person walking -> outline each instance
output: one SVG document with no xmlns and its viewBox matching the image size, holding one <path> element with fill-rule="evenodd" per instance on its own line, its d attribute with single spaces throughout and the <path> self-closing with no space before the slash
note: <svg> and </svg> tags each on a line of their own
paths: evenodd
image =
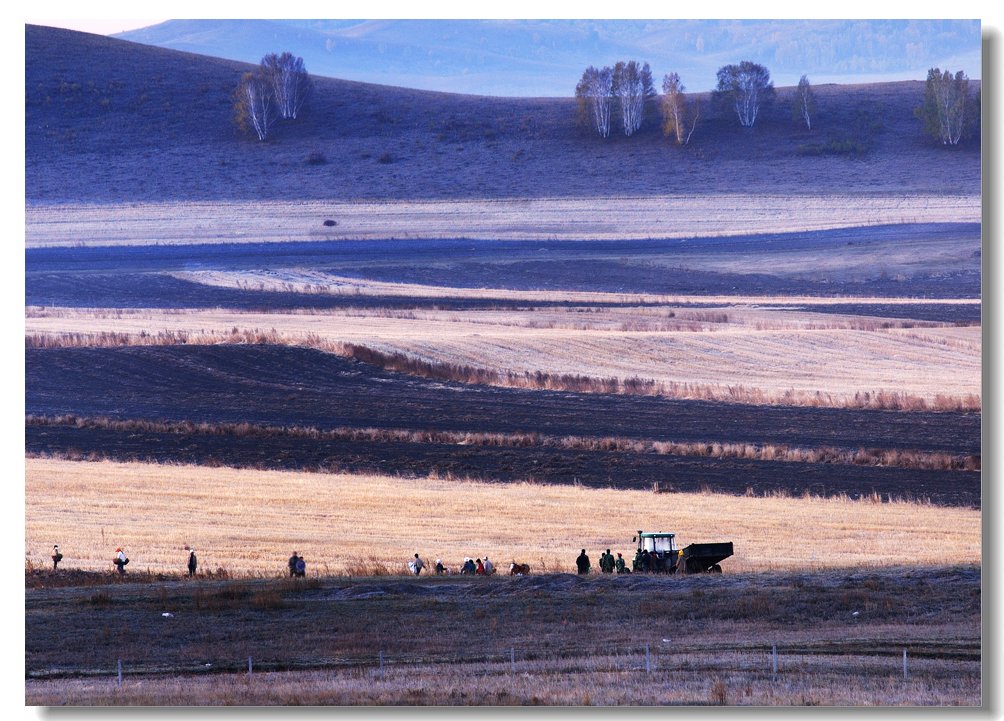
<svg viewBox="0 0 1004 721">
<path fill-rule="evenodd" d="M 188 577 L 194 577 L 196 573 L 198 563 L 194 547 L 190 551 L 187 564 L 188 572 Z"/>
<path fill-rule="evenodd" d="M 420 557 L 418 553 L 414 553 L 414 560 L 409 562 L 409 567 L 416 576 L 420 575 L 426 564 L 424 562 Z"/>
<path fill-rule="evenodd" d="M 297 565 L 299 558 L 298 554 L 295 550 L 288 561 L 289 577 L 295 577 L 297 572 Z"/>
<path fill-rule="evenodd" d="M 591 565 L 590 560 L 583 547 L 579 556 L 577 557 L 576 562 L 578 574 L 584 575 L 589 573 Z"/>
<path fill-rule="evenodd" d="M 59 550 L 58 543 L 53 546 L 52 562 L 53 560 L 53 571 L 57 570 L 58 563 L 62 560 L 63 556 Z"/>
<path fill-rule="evenodd" d="M 126 574 L 125 567 L 129 562 L 129 561 L 121 547 L 116 549 L 116 556 L 113 562 L 116 566 L 120 575 Z"/>
</svg>

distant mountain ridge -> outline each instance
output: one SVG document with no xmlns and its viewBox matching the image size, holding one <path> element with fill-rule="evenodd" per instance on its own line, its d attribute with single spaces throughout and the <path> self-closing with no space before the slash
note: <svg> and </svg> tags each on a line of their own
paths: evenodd
<svg viewBox="0 0 1004 721">
<path fill-rule="evenodd" d="M 570 97 L 584 67 L 632 59 L 649 62 L 658 84 L 665 72 L 678 72 L 690 91 L 710 91 L 720 66 L 747 58 L 767 65 L 777 85 L 794 85 L 804 72 L 816 83 L 923 80 L 929 66 L 965 70 L 972 79 L 980 76 L 980 21 L 835 20 L 628 20 L 608 21 L 586 20 L 174 20 L 113 36 L 140 43 L 245 62 L 258 62 L 265 53 L 287 50 L 302 57 L 311 74 L 420 89 L 493 96 Z"/>
</svg>

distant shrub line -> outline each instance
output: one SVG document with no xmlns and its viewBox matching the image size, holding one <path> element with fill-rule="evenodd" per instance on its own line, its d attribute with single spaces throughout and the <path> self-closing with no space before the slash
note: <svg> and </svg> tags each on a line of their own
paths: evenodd
<svg viewBox="0 0 1004 721">
<path fill-rule="evenodd" d="M 654 380 L 650 378 L 603 378 L 567 373 L 553 373 L 545 371 L 511 371 L 421 359 L 398 352 L 387 352 L 354 343 L 328 340 L 312 333 L 301 336 L 284 335 L 275 330 L 241 329 L 234 327 L 229 333 L 172 331 L 132 334 L 101 331 L 97 333 L 26 334 L 26 348 L 96 347 L 235 344 L 271 344 L 311 348 L 353 359 L 390 371 L 442 381 L 540 390 L 654 396 L 674 399 L 764 405 L 879 410 L 959 412 L 982 410 L 981 398 L 973 393 L 963 396 L 937 395 L 933 400 L 907 393 L 888 391 L 860 391 L 851 396 L 818 391 L 788 390 L 780 392 L 742 386 Z"/>
<path fill-rule="evenodd" d="M 137 432 L 267 438 L 284 437 L 322 441 L 376 442 L 385 443 L 420 443 L 515 448 L 519 447 L 552 448 L 568 450 L 652 454 L 688 457 L 728 458 L 763 461 L 882 466 L 924 470 L 981 471 L 981 456 L 894 449 L 840 449 L 827 446 L 816 448 L 794 448 L 784 444 L 712 442 L 679 442 L 617 437 L 553 436 L 536 433 L 491 433 L 456 431 L 363 428 L 341 428 L 323 430 L 313 427 L 280 427 L 247 423 L 200 423 L 185 421 L 115 420 L 102 417 L 88 418 L 73 415 L 51 416 L 28 415 L 25 419 L 26 426 L 67 426 L 129 432 Z"/>
</svg>

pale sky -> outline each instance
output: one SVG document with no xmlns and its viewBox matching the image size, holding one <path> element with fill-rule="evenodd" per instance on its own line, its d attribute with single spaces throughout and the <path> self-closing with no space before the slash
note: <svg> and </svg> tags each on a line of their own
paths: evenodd
<svg viewBox="0 0 1004 721">
<path fill-rule="evenodd" d="M 25 20 L 26 24 L 56 27 L 103 35 L 110 35 L 131 30 L 151 26 L 163 22 L 168 18 L 150 19 L 60 19 L 30 18 Z"/>
</svg>

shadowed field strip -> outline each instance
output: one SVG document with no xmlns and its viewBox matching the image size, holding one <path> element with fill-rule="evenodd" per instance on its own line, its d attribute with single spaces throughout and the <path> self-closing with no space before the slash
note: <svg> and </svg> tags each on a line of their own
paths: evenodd
<svg viewBox="0 0 1004 721">
<path fill-rule="evenodd" d="M 595 313 L 553 312 L 364 312 L 265 314 L 218 311 L 172 311 L 118 312 L 32 309 L 24 324 L 33 345 L 214 343 L 234 337 L 235 332 L 271 338 L 270 342 L 301 344 L 336 352 L 346 343 L 363 345 L 386 354 L 399 353 L 422 362 L 519 374 L 577 375 L 594 378 L 641 379 L 667 385 L 666 394 L 697 399 L 811 403 L 838 405 L 852 401 L 857 394 L 895 394 L 935 402 L 940 396 L 978 407 L 981 394 L 982 352 L 981 327 L 939 327 L 935 324 L 846 316 L 727 307 L 705 310 L 643 311 L 609 310 Z"/>
<path fill-rule="evenodd" d="M 83 205 L 29 205 L 26 209 L 26 246 L 220 243 L 352 238 L 408 238 L 532 239 L 536 238 L 611 239 L 740 235 L 753 232 L 783 232 L 895 223 L 979 222 L 982 216 L 980 196 L 782 196 L 725 194 L 710 196 L 681 195 L 640 198 L 352 202 L 192 202 Z M 329 218 L 339 224 L 329 228 L 322 224 Z"/>
<path fill-rule="evenodd" d="M 313 573 L 341 573 L 362 563 L 401 571 L 413 552 L 455 566 L 464 556 L 487 555 L 499 563 L 514 559 L 555 570 L 570 570 L 580 547 L 629 552 L 631 535 L 639 528 L 674 531 L 682 543 L 732 540 L 737 553 L 724 564 L 729 571 L 941 563 L 980 563 L 981 554 L 981 512 L 911 503 L 875 503 L 837 499 L 747 498 L 710 494 L 669 494 L 517 484 L 503 485 L 457 481 L 239 470 L 218 468 L 28 459 L 25 466 L 26 559 L 45 566 L 52 543 L 60 543 L 67 567 L 109 571 L 114 548 L 125 547 L 137 570 L 176 571 L 184 566 L 186 543 L 200 549 L 203 567 L 251 573 L 282 573 L 291 550 L 301 551 Z"/>
</svg>

